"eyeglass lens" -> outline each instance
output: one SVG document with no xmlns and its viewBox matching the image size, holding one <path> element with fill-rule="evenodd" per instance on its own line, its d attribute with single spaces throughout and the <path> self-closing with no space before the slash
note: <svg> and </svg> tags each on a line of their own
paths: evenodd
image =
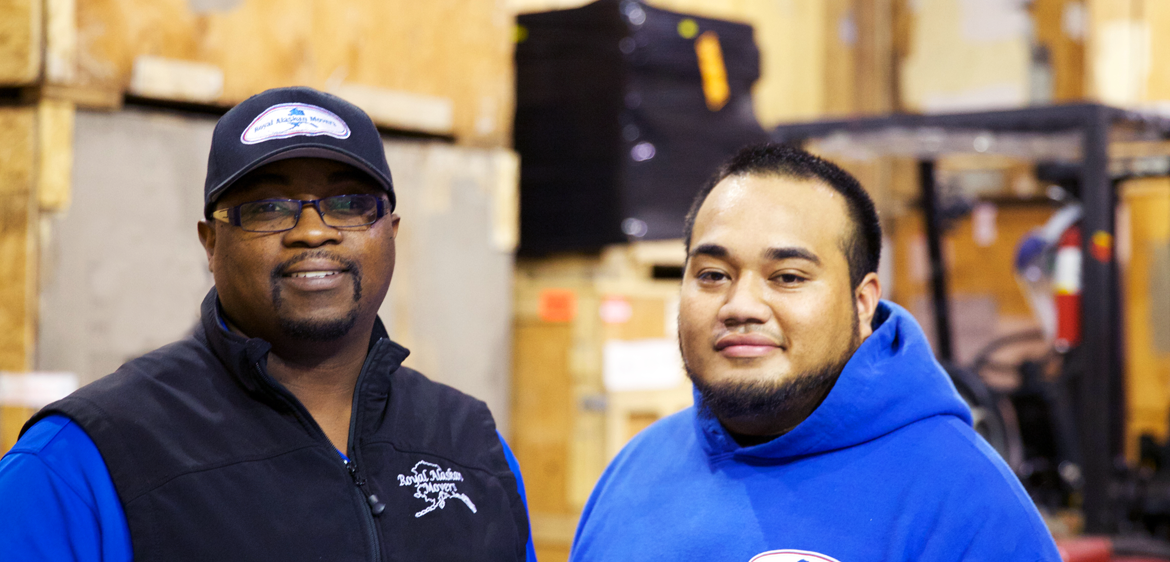
<svg viewBox="0 0 1170 562">
<path fill-rule="evenodd" d="M 271 199 L 245 203 L 239 206 L 239 216 L 240 226 L 245 230 L 259 232 L 271 232 L 293 229 L 296 225 L 304 205 L 311 202 L 295 200 Z M 371 224 L 379 218 L 377 200 L 376 196 L 366 194 L 333 196 L 319 200 L 316 205 L 325 224 L 332 227 L 355 227 Z"/>
</svg>

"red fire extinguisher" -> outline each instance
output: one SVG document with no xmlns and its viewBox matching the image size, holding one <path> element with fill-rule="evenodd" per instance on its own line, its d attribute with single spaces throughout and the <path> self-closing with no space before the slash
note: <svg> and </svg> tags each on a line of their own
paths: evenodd
<svg viewBox="0 0 1170 562">
<path fill-rule="evenodd" d="M 1082 251 L 1081 247 L 1082 237 L 1080 227 L 1074 224 L 1061 235 L 1055 257 L 1053 278 L 1056 315 L 1056 330 L 1054 343 L 1057 350 L 1063 352 L 1080 343 L 1081 334 Z"/>
</svg>

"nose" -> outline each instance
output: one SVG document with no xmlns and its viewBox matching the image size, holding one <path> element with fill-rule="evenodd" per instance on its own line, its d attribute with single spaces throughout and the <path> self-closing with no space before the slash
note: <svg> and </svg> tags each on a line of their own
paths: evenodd
<svg viewBox="0 0 1170 562">
<path fill-rule="evenodd" d="M 732 282 L 725 300 L 718 313 L 718 320 L 729 327 L 747 324 L 764 324 L 771 318 L 772 310 L 765 301 L 764 296 L 765 289 L 763 280 L 748 272 Z"/>
<path fill-rule="evenodd" d="M 291 229 L 285 232 L 284 241 L 285 245 L 292 246 L 317 247 L 331 243 L 339 243 L 343 236 L 342 230 L 326 225 L 318 207 L 314 205 L 304 205 L 296 225 Z"/>
</svg>

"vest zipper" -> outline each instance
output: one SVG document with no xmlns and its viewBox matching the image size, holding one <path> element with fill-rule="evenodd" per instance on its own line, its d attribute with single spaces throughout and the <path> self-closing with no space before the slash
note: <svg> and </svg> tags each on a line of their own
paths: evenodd
<svg viewBox="0 0 1170 562">
<path fill-rule="evenodd" d="M 380 515 L 385 509 L 385 504 L 379 501 L 376 495 L 367 493 L 366 480 L 360 476 L 356 462 L 351 460 L 346 462 L 346 468 L 359 493 L 364 499 L 369 509 L 363 511 L 366 522 L 367 535 L 373 548 L 373 555 L 372 560 L 376 561 L 380 560 L 380 546 L 375 525 L 374 517 Z"/>
<path fill-rule="evenodd" d="M 385 509 L 385 504 L 379 501 L 376 495 L 369 493 L 366 480 L 358 474 L 356 443 L 354 442 L 359 390 L 373 354 L 371 350 L 366 359 L 355 385 L 353 405 L 351 409 L 351 422 L 349 434 L 350 445 L 354 450 L 349 452 L 351 460 L 345 461 L 345 469 L 354 483 L 362 501 L 368 509 L 363 509 L 366 533 L 372 547 L 371 560 L 377 562 L 381 560 L 380 547 L 374 516 L 381 514 Z M 334 449 L 333 444 L 301 403 L 289 392 L 269 377 L 258 360 L 252 365 L 258 376 L 267 383 L 270 390 L 278 397 L 288 403 L 307 425 L 316 430 L 317 437 L 328 445 L 329 449 Z"/>
<path fill-rule="evenodd" d="M 347 452 L 349 457 L 346 466 L 354 483 L 369 509 L 365 516 L 369 538 L 374 548 L 373 561 L 381 560 L 380 546 L 376 524 L 373 518 L 380 515 L 385 511 L 386 505 L 374 494 L 370 491 L 366 481 L 361 475 L 358 463 L 363 462 L 358 444 L 357 430 L 361 411 L 359 398 L 361 394 L 361 390 L 370 368 L 370 364 L 383 342 L 379 340 L 371 347 L 364 362 L 355 385 L 351 410 L 351 417 L 348 438 L 349 446 L 351 450 Z"/>
</svg>

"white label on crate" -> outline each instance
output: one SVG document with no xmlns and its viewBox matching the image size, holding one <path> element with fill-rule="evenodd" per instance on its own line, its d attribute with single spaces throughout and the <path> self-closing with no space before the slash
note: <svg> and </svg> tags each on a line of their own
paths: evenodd
<svg viewBox="0 0 1170 562">
<path fill-rule="evenodd" d="M 632 318 L 633 312 L 632 306 L 628 299 L 618 296 L 614 297 L 607 297 L 603 299 L 600 305 L 599 313 L 602 320 L 607 324 L 623 324 L 627 322 Z"/>
<path fill-rule="evenodd" d="M 74 373 L 58 372 L 32 372 L 24 373 L 0 372 L 0 405 L 24 407 L 38 409 L 64 397 L 76 390 L 79 385 L 78 377 Z"/>
<path fill-rule="evenodd" d="M 988 203 L 982 203 L 975 206 L 972 213 L 972 225 L 973 239 L 978 247 L 988 247 L 994 244 L 997 238 L 997 209 L 995 205 Z"/>
<path fill-rule="evenodd" d="M 618 391 L 655 390 L 672 388 L 681 383 L 684 377 L 684 369 L 676 340 L 664 338 L 628 341 L 612 340 L 605 343 L 603 354 L 603 379 L 606 390 L 611 392 Z"/>
</svg>

